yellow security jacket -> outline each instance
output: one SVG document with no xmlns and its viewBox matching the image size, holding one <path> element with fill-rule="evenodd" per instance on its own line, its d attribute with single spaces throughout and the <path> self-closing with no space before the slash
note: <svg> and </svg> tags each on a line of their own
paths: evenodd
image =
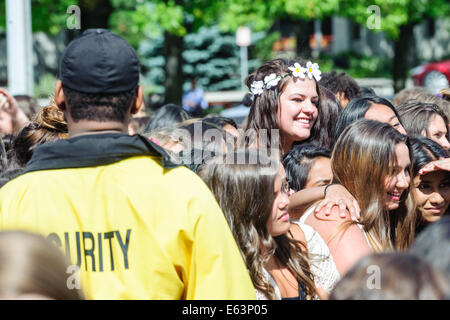
<svg viewBox="0 0 450 320">
<path fill-rule="evenodd" d="M 173 165 L 164 151 L 143 137 L 115 133 L 83 136 L 40 146 L 35 151 L 24 173 L 0 189 L 0 228 L 27 230 L 41 233 L 55 243 L 80 269 L 82 289 L 89 299 L 255 299 L 253 286 L 236 244 L 220 208 L 205 184 L 192 172 L 186 168 Z"/>
</svg>

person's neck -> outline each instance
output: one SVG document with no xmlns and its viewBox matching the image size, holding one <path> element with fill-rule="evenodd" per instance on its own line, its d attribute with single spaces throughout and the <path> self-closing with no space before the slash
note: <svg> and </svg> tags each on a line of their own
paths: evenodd
<svg viewBox="0 0 450 320">
<path fill-rule="evenodd" d="M 283 157 L 292 147 L 294 142 L 294 141 L 287 138 L 282 138 L 282 142 L 281 146 L 282 150 L 281 149 Z"/>
<path fill-rule="evenodd" d="M 96 121 L 80 120 L 80 121 L 74 123 L 68 124 L 68 130 L 69 138 L 85 135 L 97 134 L 112 133 L 114 132 L 119 133 L 128 133 L 128 126 L 123 123 L 119 122 L 113 121 L 100 122 Z"/>
</svg>

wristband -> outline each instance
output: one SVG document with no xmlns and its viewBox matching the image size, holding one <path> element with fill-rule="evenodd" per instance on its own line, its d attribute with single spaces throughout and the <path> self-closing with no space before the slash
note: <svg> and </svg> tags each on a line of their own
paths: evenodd
<svg viewBox="0 0 450 320">
<path fill-rule="evenodd" d="M 340 185 L 340 183 L 336 182 L 332 183 L 327 185 L 326 186 L 324 190 L 324 199 L 326 196 L 326 192 L 328 188 L 329 187 L 333 185 Z"/>
</svg>

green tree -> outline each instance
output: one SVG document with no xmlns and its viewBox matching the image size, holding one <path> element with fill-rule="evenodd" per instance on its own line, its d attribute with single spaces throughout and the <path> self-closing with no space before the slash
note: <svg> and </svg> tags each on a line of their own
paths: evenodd
<svg viewBox="0 0 450 320">
<path fill-rule="evenodd" d="M 144 0 L 140 1 L 120 0 L 111 0 L 113 6 L 122 8 L 122 10 L 114 12 L 111 18 L 111 26 L 115 31 L 129 39 L 126 35 L 132 35 L 131 39 L 131 43 L 135 45 L 139 42 L 137 35 L 141 39 L 154 37 L 160 35 L 164 35 L 163 51 L 165 58 L 165 78 L 164 82 L 165 94 L 165 102 L 181 104 L 182 88 L 184 80 L 182 65 L 182 54 L 184 47 L 184 37 L 189 33 L 195 32 L 202 26 L 212 25 L 218 18 L 227 0 L 221 1 L 197 0 Z"/>
<path fill-rule="evenodd" d="M 297 47 L 296 52 L 298 56 L 310 57 L 311 53 L 309 45 L 309 38 L 310 34 L 314 33 L 313 20 L 328 17 L 335 13 L 339 10 L 339 0 L 311 0 L 307 1 L 289 0 L 229 0 L 227 8 L 221 16 L 218 24 L 225 30 L 235 30 L 241 25 L 247 25 L 256 31 L 269 29 L 277 19 L 287 18 L 298 22 L 294 31 L 297 42 Z"/>
<path fill-rule="evenodd" d="M 356 22 L 365 26 L 374 27 L 373 31 L 384 31 L 387 37 L 394 41 L 394 57 L 392 74 L 394 82 L 394 89 L 396 92 L 404 88 L 408 70 L 408 60 L 413 44 L 413 28 L 422 22 L 427 18 L 432 18 L 447 17 L 450 13 L 450 2 L 447 0 L 346 0 L 340 8 L 340 12 Z M 370 19 L 376 19 L 376 11 L 379 7 L 381 25 L 377 26 Z"/>
<path fill-rule="evenodd" d="M 61 0 L 57 1 L 47 0 L 31 0 L 32 22 L 32 28 L 33 32 L 42 31 L 54 35 L 58 33 L 61 29 L 66 28 L 66 21 L 69 16 L 66 11 L 69 6 L 74 4 L 74 1 L 68 0 Z M 0 7 L 0 26 L 4 31 L 6 28 L 6 0 L 0 0 Z"/>
<path fill-rule="evenodd" d="M 234 34 L 227 33 L 220 31 L 218 27 L 216 25 L 209 27 L 202 27 L 195 33 L 189 33 L 184 38 L 183 62 L 182 65 L 184 75 L 188 79 L 197 79 L 198 83 L 203 89 L 212 91 L 233 90 L 240 88 L 240 69 L 239 48 L 236 44 Z M 163 46 L 164 40 L 162 36 L 149 40 L 145 40 L 141 42 L 138 51 L 145 76 L 145 81 L 152 84 L 151 91 L 160 94 L 164 93 L 164 71 L 165 59 L 163 55 Z M 259 42 L 264 42 L 272 37 L 267 37 L 267 32 L 258 32 L 252 38 L 255 43 L 255 47 L 259 46 Z M 257 59 L 249 59 L 249 69 L 253 69 L 257 67 L 261 61 Z M 188 81 L 185 81 L 183 87 L 185 90 L 190 89 Z"/>
<path fill-rule="evenodd" d="M 80 0 L 76 1 L 70 0 L 31 0 L 32 28 L 33 32 L 41 31 L 54 36 L 63 30 L 67 30 L 67 21 L 72 13 L 67 13 L 67 9 L 73 5 L 79 6 L 81 13 L 81 29 L 94 28 L 107 28 L 109 18 L 114 8 L 109 0 Z M 5 13 L 0 16 L 0 27 L 6 29 L 6 0 L 0 0 L 0 12 Z"/>
</svg>

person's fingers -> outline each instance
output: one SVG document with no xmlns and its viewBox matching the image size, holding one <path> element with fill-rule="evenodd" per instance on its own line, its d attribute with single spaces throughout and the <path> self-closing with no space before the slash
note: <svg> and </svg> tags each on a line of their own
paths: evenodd
<svg viewBox="0 0 450 320">
<path fill-rule="evenodd" d="M 356 210 L 354 206 L 354 202 L 350 202 L 352 203 L 347 203 L 347 207 L 353 221 L 356 217 Z"/>
<path fill-rule="evenodd" d="M 338 202 L 340 215 L 341 218 L 345 218 L 346 217 L 346 213 L 347 203 L 342 199 L 341 198 Z"/>
<path fill-rule="evenodd" d="M 436 170 L 438 168 L 435 162 L 428 164 L 423 167 L 423 168 L 419 170 L 419 174 L 422 175 L 423 175 Z"/>
<path fill-rule="evenodd" d="M 450 159 L 446 158 L 448 159 L 441 159 L 437 161 L 434 161 L 426 165 L 421 169 L 419 171 L 419 175 L 423 175 L 437 170 L 443 170 L 450 171 Z"/>
<path fill-rule="evenodd" d="M 444 170 L 449 171 L 450 169 L 450 164 L 449 159 L 445 159 L 443 160 L 439 160 L 434 163 L 435 164 L 435 168 L 437 168 L 437 170 Z"/>
<path fill-rule="evenodd" d="M 435 166 L 435 162 L 431 162 L 427 164 L 419 171 L 424 171 L 429 170 L 429 169 L 434 167 Z"/>
<path fill-rule="evenodd" d="M 327 201 L 323 200 L 319 202 L 316 207 L 315 211 L 316 213 L 318 212 L 326 205 Z"/>
<path fill-rule="evenodd" d="M 5 109 L 7 104 L 8 104 L 8 100 L 7 100 L 6 96 L 5 96 L 2 94 L 0 94 L 0 109 Z"/>
<path fill-rule="evenodd" d="M 326 216 L 330 215 L 331 211 L 331 208 L 337 203 L 333 202 L 329 201 L 331 202 L 327 203 L 325 210 L 325 212 L 324 212 Z"/>
<path fill-rule="evenodd" d="M 6 97 L 8 104 L 8 108 L 5 110 L 10 113 L 16 110 L 17 104 L 17 103 L 14 97 L 6 90 L 2 88 L 0 88 L 0 94 L 4 95 Z"/>
<path fill-rule="evenodd" d="M 360 218 L 360 208 L 358 202 L 357 203 L 356 199 L 353 200 L 353 205 L 355 209 L 355 218 L 357 218 L 353 220 L 361 219 Z"/>
</svg>

